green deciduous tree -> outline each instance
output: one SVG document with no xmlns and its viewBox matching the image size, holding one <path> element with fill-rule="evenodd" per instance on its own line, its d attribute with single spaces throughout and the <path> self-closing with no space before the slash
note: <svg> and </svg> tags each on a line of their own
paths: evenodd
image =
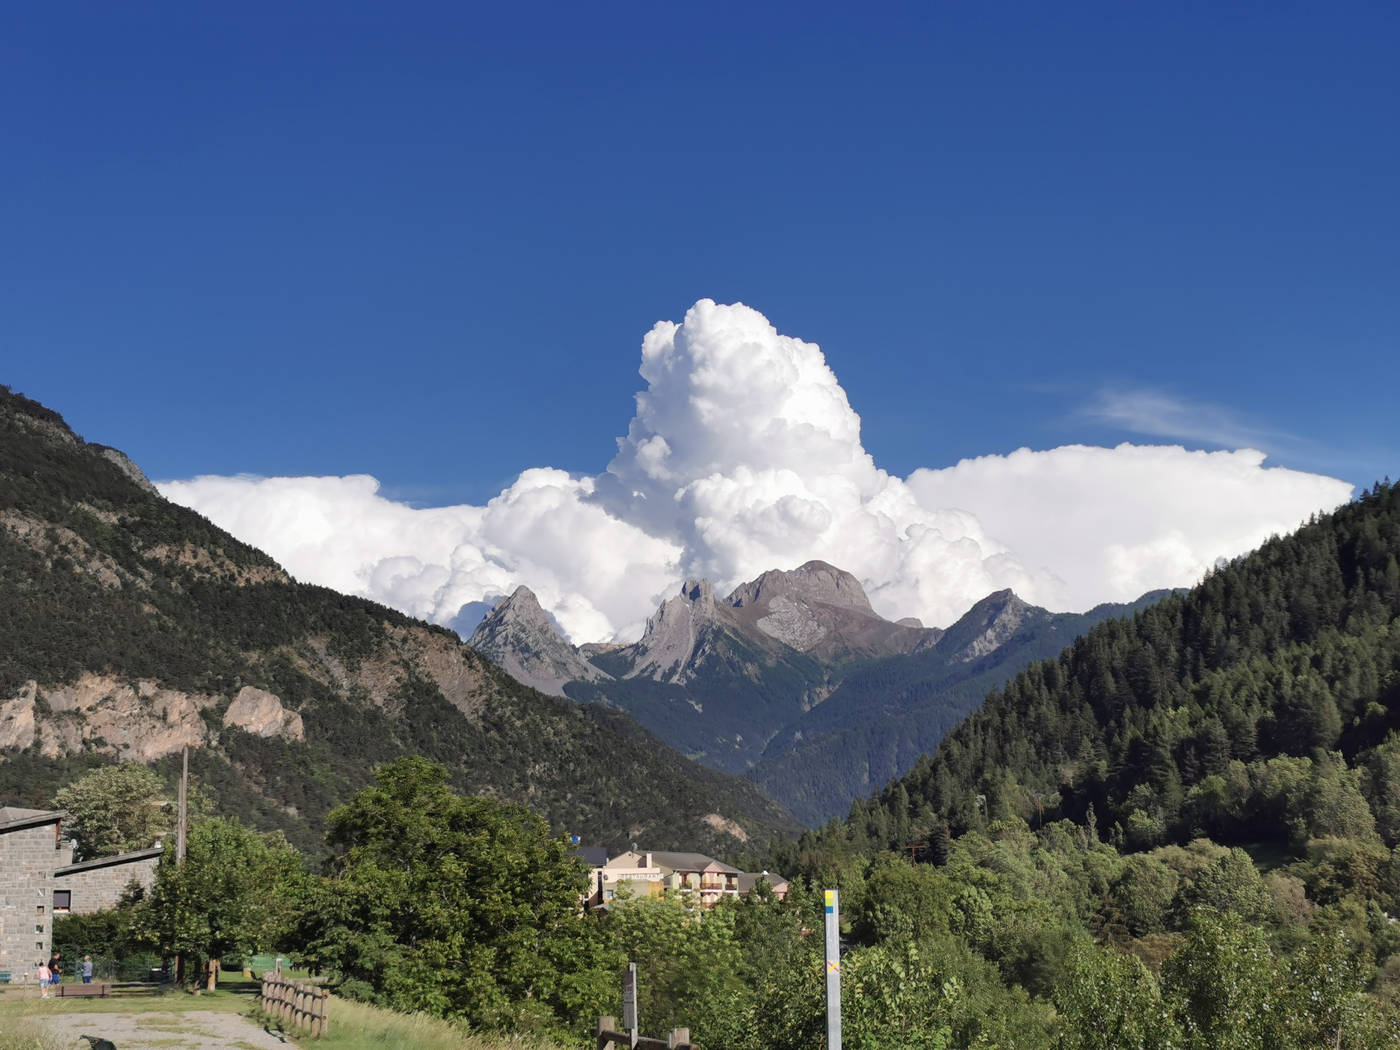
<svg viewBox="0 0 1400 1050">
<path fill-rule="evenodd" d="M 1054 999 L 1058 1013 L 1058 1050 L 1175 1050 L 1183 1045 L 1180 1033 L 1154 977 L 1136 957 L 1110 949 L 1081 945 L 1071 955 L 1065 978 L 1056 989 Z"/>
<path fill-rule="evenodd" d="M 149 847 L 170 830 L 173 822 L 173 808 L 166 797 L 162 781 L 153 770 L 135 763 L 125 763 L 94 770 L 55 793 L 53 804 L 69 814 L 64 822 L 64 832 L 74 843 L 76 861 L 114 855 Z"/>
<path fill-rule="evenodd" d="M 303 897 L 305 879 L 301 857 L 280 833 L 259 833 L 231 819 L 215 818 L 196 822 L 189 831 L 185 863 L 177 864 L 173 842 L 168 844 L 158 867 L 154 887 L 138 919 L 145 940 L 167 955 L 181 955 L 187 960 L 186 973 L 191 972 L 190 960 L 218 959 L 227 954 L 282 949 Z"/>
<path fill-rule="evenodd" d="M 607 925 L 621 961 L 638 964 L 639 1013 L 644 1032 L 662 1035 L 672 1027 L 688 1027 L 701 1045 L 733 1045 L 750 996 L 742 975 L 746 960 L 736 933 L 737 908 L 728 905 L 707 910 L 690 894 L 672 894 L 662 898 L 624 896 L 613 901 Z"/>
<path fill-rule="evenodd" d="M 551 1029 L 588 1015 L 612 981 L 590 922 L 578 908 L 586 874 L 542 819 L 524 807 L 452 792 L 444 768 L 421 758 L 405 758 L 378 769 L 375 782 L 327 817 L 327 841 L 334 851 L 331 877 L 317 886 L 301 936 L 310 959 L 333 971 L 347 991 L 394 1007 L 462 1018 L 476 1026 Z"/>
<path fill-rule="evenodd" d="M 1202 910 L 1193 915 L 1187 943 L 1167 961 L 1162 978 L 1190 1050 L 1269 1050 L 1279 1047 L 1283 1005 L 1276 979 L 1274 965 L 1264 933 L 1233 914 L 1224 915 Z"/>
</svg>

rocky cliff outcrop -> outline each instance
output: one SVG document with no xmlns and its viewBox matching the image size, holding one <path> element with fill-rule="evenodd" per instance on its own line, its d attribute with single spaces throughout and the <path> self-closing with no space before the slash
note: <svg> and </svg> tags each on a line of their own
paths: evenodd
<svg viewBox="0 0 1400 1050">
<path fill-rule="evenodd" d="M 529 588 L 521 585 L 513 593 L 496 604 L 473 633 L 468 644 L 489 658 L 518 681 L 551 695 L 564 696 L 563 685 L 571 681 L 593 681 L 611 677 L 595 667 L 563 637 Z"/>
<path fill-rule="evenodd" d="M 1032 619 L 1048 619 L 1050 615 L 1043 609 L 1029 605 L 1008 589 L 992 593 L 974 605 L 949 631 L 941 648 L 953 659 L 963 662 L 971 662 L 996 651 Z"/>
<path fill-rule="evenodd" d="M 280 737 L 298 742 L 306 739 L 301 715 L 285 708 L 277 696 L 269 692 L 251 687 L 243 687 L 225 712 L 222 723 L 227 727 L 236 727 L 261 737 Z"/>
<path fill-rule="evenodd" d="M 22 749 L 31 746 L 36 738 L 36 709 L 37 683 L 30 679 L 16 696 L 0 702 L 0 750 L 9 748 Z"/>
<path fill-rule="evenodd" d="M 943 632 L 903 621 L 891 622 L 876 614 L 856 576 L 816 559 L 790 571 L 770 571 L 733 591 L 725 602 L 739 611 L 740 619 L 773 638 L 826 664 L 848 659 L 878 657 L 924 650 L 935 644 Z"/>
<path fill-rule="evenodd" d="M 633 646 L 623 649 L 632 663 L 626 678 L 644 677 L 661 682 L 682 683 L 693 676 L 702 640 L 720 621 L 722 612 L 709 581 L 686 580 L 679 595 L 666 601 L 648 621 L 642 638 Z M 724 615 L 726 625 L 732 624 L 732 617 Z"/>
<path fill-rule="evenodd" d="M 207 729 L 200 712 L 218 703 L 220 697 L 163 688 L 154 681 L 126 682 L 113 675 L 85 673 L 72 683 L 45 686 L 31 681 L 14 698 L 0 703 L 0 749 L 37 747 L 48 758 L 88 751 L 118 759 L 151 762 L 188 746 L 198 748 L 207 744 Z"/>
</svg>

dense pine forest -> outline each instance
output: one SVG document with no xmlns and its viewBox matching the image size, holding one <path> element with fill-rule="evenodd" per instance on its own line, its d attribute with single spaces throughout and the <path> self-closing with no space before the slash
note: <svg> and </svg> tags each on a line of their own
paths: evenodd
<svg viewBox="0 0 1400 1050">
<path fill-rule="evenodd" d="M 1394 846 L 1400 833 L 1400 621 L 1400 490 L 1386 482 L 1349 505 L 1214 572 L 1192 591 L 1089 631 L 1056 659 L 1033 665 L 996 693 L 913 770 L 871 803 L 856 805 L 850 817 L 852 835 L 875 845 L 898 847 L 945 824 L 954 835 L 999 819 L 1017 817 L 1038 825 L 1064 817 L 1096 829 L 1114 843 L 1136 851 L 1207 835 L 1220 842 L 1298 850 L 1310 840 L 1339 835 Z"/>
<path fill-rule="evenodd" d="M 818 885 L 840 885 L 853 904 L 853 956 L 870 952 L 929 986 L 923 1005 L 948 1040 L 924 1045 L 1085 1048 L 1287 1048 L 1400 1046 L 1400 638 L 1400 492 L 1387 481 L 1336 511 L 1212 573 L 1194 590 L 1088 632 L 1057 658 L 1033 665 L 1000 690 L 903 778 L 838 821 L 778 851 L 774 862 Z"/>
</svg>

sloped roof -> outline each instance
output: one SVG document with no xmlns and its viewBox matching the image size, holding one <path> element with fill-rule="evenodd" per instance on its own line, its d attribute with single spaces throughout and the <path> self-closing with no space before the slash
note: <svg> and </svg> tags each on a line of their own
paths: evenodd
<svg viewBox="0 0 1400 1050">
<path fill-rule="evenodd" d="M 760 880 L 768 881 L 769 886 L 776 890 L 780 889 L 788 884 L 788 880 L 778 874 L 769 872 L 761 872 L 757 873 L 741 873 L 737 880 L 737 889 L 742 896 L 750 893 Z"/>
<path fill-rule="evenodd" d="M 62 876 L 79 872 L 124 864 L 134 863 L 144 860 L 160 857 L 164 851 L 163 846 L 157 846 L 118 855 L 95 858 L 62 867 L 55 870 L 55 876 Z"/>
<path fill-rule="evenodd" d="M 67 816 L 66 812 L 61 810 L 39 810 L 8 806 L 0 808 L 0 833 L 16 830 L 32 826 L 59 822 Z"/>
<path fill-rule="evenodd" d="M 698 872 L 711 871 L 727 874 L 740 874 L 740 870 L 704 854 L 689 852 L 644 850 L 639 848 L 621 855 L 609 861 L 609 866 L 615 865 L 619 867 L 641 866 L 649 853 L 655 866 L 681 872 Z M 617 862 L 634 857 L 640 862 L 635 865 Z"/>
<path fill-rule="evenodd" d="M 609 860 L 609 854 L 606 847 L 598 846 L 578 846 L 570 849 L 569 854 L 578 858 L 586 865 L 591 868 L 599 868 L 605 866 Z"/>
</svg>

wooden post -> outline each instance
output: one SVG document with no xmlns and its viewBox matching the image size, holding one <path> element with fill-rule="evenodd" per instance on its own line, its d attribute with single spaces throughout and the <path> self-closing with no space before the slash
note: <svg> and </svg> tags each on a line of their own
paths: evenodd
<svg viewBox="0 0 1400 1050">
<path fill-rule="evenodd" d="M 623 989 L 623 1027 L 628 1033 L 632 1050 L 636 1050 L 640 1034 L 638 1006 L 637 970 L 635 962 L 629 962 L 624 978 Z"/>
</svg>

